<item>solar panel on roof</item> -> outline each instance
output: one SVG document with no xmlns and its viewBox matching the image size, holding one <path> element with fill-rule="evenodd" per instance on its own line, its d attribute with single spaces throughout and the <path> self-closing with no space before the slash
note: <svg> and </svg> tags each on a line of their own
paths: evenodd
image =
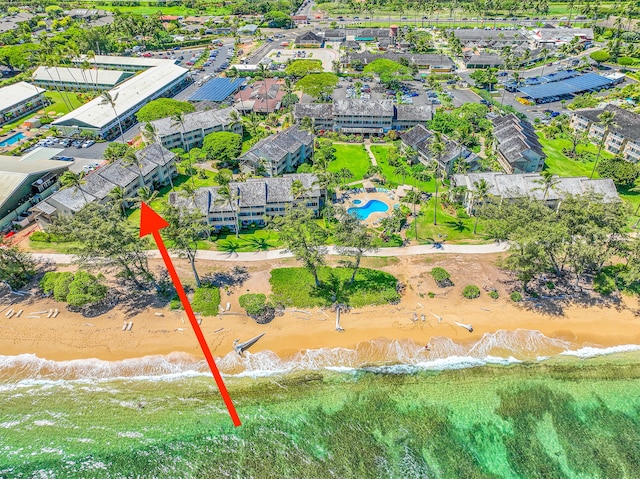
<svg viewBox="0 0 640 479">
<path fill-rule="evenodd" d="M 535 100 L 556 96 L 578 93 L 613 85 L 614 81 L 594 73 L 587 74 L 559 81 L 533 86 L 520 88 L 519 91 L 531 98 Z"/>
<path fill-rule="evenodd" d="M 189 99 L 191 101 L 201 101 L 205 100 L 210 101 L 219 102 L 223 101 L 241 87 L 247 80 L 243 78 L 240 78 L 232 80 L 227 78 L 216 78 L 209 81 L 195 92 Z"/>
</svg>

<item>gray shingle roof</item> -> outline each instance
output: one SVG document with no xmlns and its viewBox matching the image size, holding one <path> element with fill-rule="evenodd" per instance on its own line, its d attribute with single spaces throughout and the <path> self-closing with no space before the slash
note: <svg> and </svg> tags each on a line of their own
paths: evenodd
<svg viewBox="0 0 640 479">
<path fill-rule="evenodd" d="M 366 52 L 361 53 L 352 53 L 347 56 L 343 57 L 343 61 L 352 61 L 356 59 L 360 60 L 365 64 L 371 63 L 371 62 L 381 58 L 387 59 L 398 62 L 402 57 L 411 63 L 415 63 L 420 65 L 441 66 L 452 66 L 453 62 L 447 55 L 433 54 L 398 53 L 388 52 L 377 54 Z"/>
<path fill-rule="evenodd" d="M 84 206 L 95 199 L 91 194 L 85 193 L 74 187 L 61 189 L 48 198 L 48 201 L 54 201 L 75 212 L 79 211 Z"/>
<path fill-rule="evenodd" d="M 171 162 L 175 157 L 176 155 L 158 143 L 153 143 L 142 149 L 136 152 L 136 156 L 141 156 L 154 163 L 158 165 L 164 166 Z"/>
<path fill-rule="evenodd" d="M 305 131 L 299 130 L 296 125 L 261 140 L 239 158 L 240 162 L 250 162 L 255 163 L 260 158 L 264 158 L 270 162 L 275 163 L 286 157 L 288 152 L 294 153 L 303 145 L 311 146 L 313 143 L 313 135 Z"/>
<path fill-rule="evenodd" d="M 353 99 L 340 99 L 338 100 L 334 100 L 333 110 L 335 116 L 356 116 L 379 117 L 394 117 L 394 108 L 392 100 L 375 100 Z"/>
<path fill-rule="evenodd" d="M 433 136 L 431 131 L 428 130 L 424 125 L 418 125 L 405 132 L 400 135 L 403 142 L 412 148 L 417 149 L 418 145 L 429 140 Z"/>
<path fill-rule="evenodd" d="M 295 119 L 301 119 L 305 117 L 317 119 L 333 119 L 333 105 L 325 103 L 321 104 L 315 103 L 309 103 L 303 104 L 299 103 L 295 105 L 294 114 Z"/>
<path fill-rule="evenodd" d="M 396 108 L 397 116 L 397 120 L 402 121 L 427 121 L 432 119 L 433 115 L 433 111 L 432 106 L 428 105 L 421 106 L 407 105 L 397 105 Z"/>
<path fill-rule="evenodd" d="M 138 179 L 138 173 L 136 168 L 135 172 L 131 167 L 124 167 L 121 162 L 115 162 L 100 169 L 97 173 L 99 175 L 115 185 L 125 188 Z"/>
<path fill-rule="evenodd" d="M 506 174 L 498 172 L 486 172 L 482 173 L 470 173 L 465 175 L 457 174 L 453 175 L 452 179 L 455 185 L 467 187 L 471 191 L 475 190 L 475 183 L 483 179 L 488 183 L 490 195 L 506 198 L 515 198 L 528 196 L 538 200 L 544 200 L 544 192 L 540 185 L 541 175 L 537 173 L 515 174 Z M 556 177 L 558 184 L 547 192 L 547 200 L 552 201 L 560 199 L 568 195 L 580 195 L 591 193 L 602 195 L 605 201 L 618 201 L 619 199 L 614 183 L 611 179 L 602 179 L 590 180 L 585 177 Z"/>
<path fill-rule="evenodd" d="M 231 120 L 230 117 L 232 111 L 237 111 L 232 107 L 215 110 L 215 109 L 190 113 L 184 115 L 184 131 L 187 133 L 191 131 L 210 128 L 218 126 L 228 126 Z M 159 136 L 166 136 L 182 131 L 182 127 L 169 117 L 150 122 L 155 128 Z"/>
<path fill-rule="evenodd" d="M 575 113 L 575 114 L 586 118 L 593 123 L 599 123 L 600 119 L 597 117 L 604 111 L 609 111 L 615 114 L 614 119 L 615 126 L 610 129 L 630 140 L 636 140 L 640 139 L 640 115 L 611 104 L 609 104 L 603 109 L 598 109 L 582 110 Z"/>
<path fill-rule="evenodd" d="M 513 163 L 522 158 L 522 154 L 528 150 L 532 150 L 544 157 L 544 152 L 533 127 L 529 122 L 520 119 L 513 114 L 510 114 L 503 117 L 498 117 L 492 120 L 494 127 L 494 136 L 498 143 L 498 149 L 508 162 Z"/>
<path fill-rule="evenodd" d="M 313 32 L 309 31 L 309 32 L 304 33 L 296 37 L 295 42 L 296 44 L 313 42 L 321 44 L 323 42 L 323 38 L 317 35 Z"/>
</svg>

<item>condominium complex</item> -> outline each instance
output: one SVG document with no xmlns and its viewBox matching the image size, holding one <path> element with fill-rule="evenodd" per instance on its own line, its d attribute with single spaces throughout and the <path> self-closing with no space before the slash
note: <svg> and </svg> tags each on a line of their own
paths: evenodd
<svg viewBox="0 0 640 479">
<path fill-rule="evenodd" d="M 155 139 L 168 149 L 181 148 L 187 151 L 195 147 L 202 147 L 204 137 L 212 132 L 227 131 L 242 135 L 243 131 L 242 123 L 238 119 L 240 118 L 237 111 L 232 107 L 216 110 L 207 110 L 185 114 L 182 124 L 168 117 L 151 122 L 154 129 Z M 145 127 L 141 127 L 143 134 L 148 137 L 150 133 Z"/>
<path fill-rule="evenodd" d="M 518 118 L 514 113 L 502 117 L 498 117 L 493 120 L 495 142 L 494 146 L 499 163 L 506 173 L 528 173 L 541 171 L 544 166 L 546 157 L 533 127 L 528 121 Z"/>
<path fill-rule="evenodd" d="M 14 223 L 22 226 L 27 225 L 30 219 L 29 208 L 46 198 L 56 189 L 59 176 L 67 170 L 72 163 L 64 161 L 51 160 L 61 149 L 40 148 L 22 157 L 8 156 L 0 156 L 0 232 L 9 229 Z"/>
<path fill-rule="evenodd" d="M 33 111 L 37 110 L 48 104 L 48 101 L 43 94 L 45 90 L 25 82 L 19 82 L 8 86 L 0 88 L 0 125 L 13 121 L 27 115 Z"/>
<path fill-rule="evenodd" d="M 599 117 L 605 110 L 614 113 L 614 124 L 609 128 L 609 132 L 604 140 L 603 148 L 607 151 L 614 154 L 619 154 L 629 161 L 636 162 L 640 160 L 640 115 L 621 108 L 611 104 L 602 109 L 593 109 L 576 111 L 572 114 L 570 123 L 571 127 L 579 131 L 587 132 L 590 139 L 597 143 L 601 142 L 606 130 L 601 126 Z"/>
<path fill-rule="evenodd" d="M 441 139 L 444 145 L 444 149 L 439 155 L 435 155 L 432 151 L 431 147 L 434 139 L 434 133 L 420 124 L 408 131 L 401 134 L 402 146 L 403 150 L 407 151 L 407 148 L 411 148 L 415 151 L 418 160 L 424 164 L 428 164 L 432 162 L 437 162 L 441 171 L 448 175 L 452 173 L 458 160 L 463 162 L 465 171 L 477 169 L 479 157 L 469 150 L 469 149 L 444 135 L 441 135 Z"/>
<path fill-rule="evenodd" d="M 226 228 L 235 232 L 236 224 L 236 217 L 240 228 L 265 225 L 265 218 L 284 215 L 287 208 L 295 203 L 313 210 L 316 216 L 326 200 L 326 190 L 317 186 L 317 176 L 310 174 L 292 174 L 274 178 L 253 178 L 243 182 L 231 182 L 229 186 L 231 193 L 231 199 L 221 197 L 218 193 L 219 187 L 209 187 L 197 189 L 195 199 L 188 198 L 176 192 L 169 193 L 169 203 L 174 206 L 189 209 L 197 208 L 204 216 L 208 225 L 216 230 Z M 299 181 L 302 186 L 302 195 L 295 198 L 293 193 L 294 181 Z"/>
<path fill-rule="evenodd" d="M 152 65 L 133 63 L 126 60 L 135 60 L 130 57 L 108 57 L 107 62 L 100 65 L 120 67 L 121 70 L 137 67 L 142 71 L 127 81 L 108 91 L 111 101 L 100 96 L 54 121 L 53 125 L 60 131 L 67 135 L 72 135 L 82 132 L 90 132 L 104 139 L 114 139 L 120 135 L 120 129 L 126 131 L 137 122 L 135 115 L 148 102 L 161 97 L 171 97 L 183 89 L 189 83 L 188 70 L 178 66 L 171 60 L 152 60 Z M 97 62 L 101 61 L 102 57 L 96 57 Z M 135 58 L 136 62 L 141 59 Z"/>
<path fill-rule="evenodd" d="M 484 201 L 503 200 L 513 200 L 519 198 L 527 197 L 542 201 L 550 207 L 557 207 L 561 200 L 568 195 L 576 195 L 594 194 L 602 196 L 603 200 L 608 202 L 619 201 L 619 197 L 615 185 L 611 179 L 589 179 L 585 177 L 556 177 L 556 184 L 547 190 L 542 187 L 542 176 L 538 173 L 516 174 L 506 174 L 498 172 L 484 172 L 480 173 L 458 174 L 451 175 L 452 186 L 465 187 L 462 191 L 464 196 L 460 198 L 469 213 L 474 207 L 476 185 L 483 179 L 489 186 L 487 199 Z"/>
<path fill-rule="evenodd" d="M 336 100 L 331 104 L 296 104 L 293 117 L 298 121 L 306 117 L 312 118 L 316 130 L 324 129 L 338 131 L 345 133 L 368 134 L 384 134 L 391 130 L 404 130 L 432 119 L 433 115 L 433 105 L 420 106 L 410 105 L 394 105 L 393 100 L 344 99 Z"/>
<path fill-rule="evenodd" d="M 140 163 L 139 168 L 135 165 L 127 165 L 121 159 L 92 172 L 84 178 L 84 184 L 77 188 L 73 187 L 59 190 L 45 200 L 34 206 L 31 210 L 37 214 L 35 220 L 45 227 L 55 215 L 66 214 L 70 215 L 77 212 L 89 203 L 94 202 L 104 204 L 109 201 L 109 195 L 115 188 L 120 187 L 124 190 L 124 197 L 129 198 L 135 197 L 139 188 L 144 187 L 154 189 L 160 185 L 168 184 L 177 173 L 174 154 L 158 144 L 153 144 L 145 148 L 134 152 Z"/>
<path fill-rule="evenodd" d="M 239 158 L 241 170 L 247 172 L 261 172 L 269 176 L 275 176 L 294 171 L 296 167 L 311 158 L 313 153 L 314 136 L 309 132 L 300 130 L 296 125 L 261 140 Z"/>
<path fill-rule="evenodd" d="M 74 91 L 83 90 L 96 90 L 100 91 L 109 90 L 131 77 L 132 73 L 119 70 L 98 70 L 90 68 L 87 63 L 87 68 L 73 68 L 40 66 L 33 73 L 33 83 L 39 86 L 52 89 Z"/>
</svg>

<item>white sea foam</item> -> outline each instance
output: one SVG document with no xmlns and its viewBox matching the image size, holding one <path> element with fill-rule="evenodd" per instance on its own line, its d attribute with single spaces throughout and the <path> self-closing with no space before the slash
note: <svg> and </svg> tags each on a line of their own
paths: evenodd
<svg viewBox="0 0 640 479">
<path fill-rule="evenodd" d="M 640 351 L 640 345 L 630 344 L 626 345 L 621 345 L 604 348 L 589 347 L 585 347 L 575 350 L 568 350 L 561 353 L 562 355 L 579 357 L 584 359 L 613 354 Z"/>
<path fill-rule="evenodd" d="M 283 358 L 271 351 L 247 352 L 243 358 L 232 352 L 215 360 L 224 377 L 251 377 L 268 376 L 297 371 L 326 370 L 347 373 L 361 369 L 383 372 L 458 369 L 494 364 L 507 365 L 523 361 L 544 360 L 561 354 L 583 358 L 640 350 L 640 345 L 625 345 L 608 348 L 586 347 L 578 349 L 569 342 L 544 336 L 541 332 L 529 330 L 487 332 L 478 341 L 468 344 L 457 343 L 446 337 L 431 338 L 429 351 L 412 341 L 378 339 L 361 343 L 354 349 L 340 348 L 326 348 L 301 351 L 291 357 Z M 64 361 L 50 361 L 29 353 L 16 356 L 0 356 L 0 392 L 24 387 L 39 386 L 43 391 L 58 386 L 78 386 L 89 388 L 111 388 L 104 382 L 116 380 L 141 381 L 167 381 L 211 375 L 206 362 L 185 353 L 174 353 L 164 356 L 149 356 L 112 362 L 95 359 Z"/>
</svg>

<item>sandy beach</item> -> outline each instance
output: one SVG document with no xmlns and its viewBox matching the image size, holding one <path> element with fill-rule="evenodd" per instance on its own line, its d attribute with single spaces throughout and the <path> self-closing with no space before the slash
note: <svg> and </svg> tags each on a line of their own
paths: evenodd
<svg viewBox="0 0 640 479">
<path fill-rule="evenodd" d="M 547 337 L 565 340 L 580 347 L 592 345 L 602 347 L 626 344 L 640 344 L 640 320 L 637 315 L 638 301 L 634 298 L 622 298 L 618 303 L 582 298 L 541 299 L 535 302 L 513 303 L 508 296 L 516 284 L 511 277 L 495 265 L 500 255 L 443 255 L 435 257 L 415 256 L 396 258 L 364 258 L 363 265 L 392 273 L 407 286 L 400 304 L 356 309 L 342 315 L 341 324 L 345 331 L 335 331 L 335 314 L 328 310 L 287 311 L 267 325 L 261 325 L 245 315 L 238 303 L 238 297 L 246 292 L 269 293 L 269 273 L 272 268 L 298 265 L 290 258 L 260 262 L 231 264 L 199 261 L 198 266 L 201 275 L 226 271 L 235 266 L 246 267 L 249 279 L 222 295 L 222 305 L 230 304 L 229 312 L 219 316 L 202 318 L 202 329 L 215 357 L 230 353 L 234 339 L 245 340 L 263 332 L 268 333 L 250 351 L 255 352 L 271 350 L 284 359 L 302 350 L 339 347 L 353 348 L 364 342 L 381 338 L 392 340 L 411 340 L 421 345 L 436 337 L 447 337 L 459 344 L 477 342 L 485 333 L 522 329 L 541 331 Z M 90 317 L 68 311 L 64 305 L 51 299 L 5 294 L 0 301 L 0 337 L 0 355 L 32 353 L 42 358 L 57 360 L 92 358 L 112 360 L 182 352 L 203 357 L 184 311 L 172 311 L 160 304 L 140 305 L 132 312 L 126 307 L 118 305 L 98 316 Z M 460 291 L 468 284 L 495 288 L 501 296 L 495 301 L 484 290 L 480 298 L 473 300 L 464 299 Z M 428 273 L 435 266 L 443 266 L 450 272 L 455 286 L 439 289 Z M 190 279 L 188 264 L 177 261 L 179 272 L 186 282 Z M 6 318 L 5 312 L 23 309 L 21 317 Z M 57 308 L 60 312 L 56 318 L 47 318 L 48 310 Z M 454 322 L 471 324 L 474 330 L 472 334 Z M 125 321 L 134 323 L 129 331 L 121 330 Z M 162 267 L 157 260 L 153 260 L 156 267 Z M 430 299 L 428 291 L 437 295 Z"/>
</svg>

